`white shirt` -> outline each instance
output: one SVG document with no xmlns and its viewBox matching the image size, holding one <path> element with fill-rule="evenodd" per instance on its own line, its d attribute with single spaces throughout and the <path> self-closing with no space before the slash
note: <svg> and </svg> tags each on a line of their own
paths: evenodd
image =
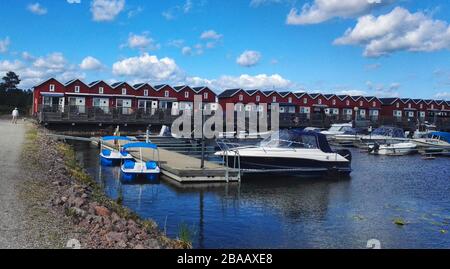
<svg viewBox="0 0 450 269">
<path fill-rule="evenodd" d="M 18 117 L 19 113 L 19 112 L 16 108 L 14 111 L 13 109 L 12 116 Z"/>
</svg>

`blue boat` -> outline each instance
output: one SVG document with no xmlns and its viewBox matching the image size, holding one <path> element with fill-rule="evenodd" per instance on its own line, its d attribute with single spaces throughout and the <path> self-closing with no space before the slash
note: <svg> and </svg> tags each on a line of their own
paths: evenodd
<svg viewBox="0 0 450 269">
<path fill-rule="evenodd" d="M 120 142 L 121 141 L 132 141 L 131 139 L 127 137 L 113 136 L 105 136 L 107 137 L 102 137 L 100 141 L 100 154 L 101 164 L 107 166 L 112 166 L 121 164 L 123 161 L 133 159 L 133 157 L 121 147 Z M 119 149 L 120 150 L 113 149 L 104 145 L 105 140 L 106 141 L 117 141 Z"/>
<path fill-rule="evenodd" d="M 122 164 L 121 169 L 123 176 L 124 181 L 132 181 L 140 177 L 143 177 L 149 180 L 158 180 L 160 172 L 159 161 L 159 151 L 157 145 L 151 143 L 139 142 L 137 143 L 130 143 L 123 146 L 123 150 L 128 152 L 132 150 L 139 150 L 139 159 L 127 160 Z M 143 149 L 150 149 L 152 152 L 152 160 L 143 161 Z"/>
</svg>

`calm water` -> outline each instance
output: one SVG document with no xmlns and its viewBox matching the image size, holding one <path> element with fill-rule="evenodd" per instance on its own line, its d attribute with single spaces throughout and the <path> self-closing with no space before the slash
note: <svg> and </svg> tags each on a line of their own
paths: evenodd
<svg viewBox="0 0 450 269">
<path fill-rule="evenodd" d="M 353 149 L 353 172 L 350 179 L 342 180 L 330 180 L 274 177 L 251 180 L 244 179 L 242 184 L 198 186 L 194 185 L 180 186 L 168 180 L 162 180 L 158 184 L 148 185 L 122 185 L 120 179 L 120 168 L 102 167 L 98 165 L 98 149 L 86 143 L 74 143 L 78 158 L 88 171 L 104 187 L 106 194 L 115 199 L 121 191 L 123 198 L 123 203 L 144 218 L 153 218 L 170 237 L 177 237 L 181 224 L 187 225 L 193 233 L 193 243 L 196 248 L 365 248 L 367 241 L 373 238 L 380 240 L 383 248 L 450 248 L 450 212 L 450 158 L 441 158 L 425 161 L 419 155 L 402 157 L 374 156 Z M 395 218 L 400 218 L 409 223 L 405 226 L 400 227 L 392 223 Z"/>
</svg>

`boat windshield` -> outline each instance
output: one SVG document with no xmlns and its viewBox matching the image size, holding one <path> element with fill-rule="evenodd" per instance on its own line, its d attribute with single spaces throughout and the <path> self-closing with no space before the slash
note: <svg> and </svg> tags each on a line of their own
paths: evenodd
<svg viewBox="0 0 450 269">
<path fill-rule="evenodd" d="M 319 148 L 323 150 L 328 150 L 329 145 L 323 145 L 320 143 L 326 143 L 326 139 L 323 135 L 313 132 L 308 132 L 293 130 L 281 130 L 272 136 L 267 138 L 260 143 L 260 147 L 273 148 L 297 148 L 314 149 Z M 323 136 L 323 140 L 318 138 Z"/>
<path fill-rule="evenodd" d="M 336 126 L 331 126 L 328 130 L 328 131 L 333 132 L 339 132 L 337 131 L 346 132 L 344 131 L 348 130 L 352 128 L 350 126 L 346 126 L 338 125 Z"/>
<path fill-rule="evenodd" d="M 389 127 L 381 127 L 374 130 L 371 135 L 376 135 L 392 137 L 400 138 L 404 138 L 405 136 L 403 130 L 399 128 Z"/>
</svg>

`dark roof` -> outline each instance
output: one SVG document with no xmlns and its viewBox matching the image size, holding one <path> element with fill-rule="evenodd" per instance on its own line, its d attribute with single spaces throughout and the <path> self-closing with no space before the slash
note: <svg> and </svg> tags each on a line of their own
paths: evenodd
<svg viewBox="0 0 450 269">
<path fill-rule="evenodd" d="M 364 96 L 351 96 L 352 99 L 356 101 L 357 100 L 363 97 Z"/>
<path fill-rule="evenodd" d="M 222 98 L 226 98 L 231 97 L 235 94 L 241 90 L 242 89 L 229 89 L 224 91 L 217 97 Z"/>
<path fill-rule="evenodd" d="M 284 92 L 279 92 L 280 95 L 284 97 L 291 93 L 292 92 L 286 91 L 282 91 Z"/>
<path fill-rule="evenodd" d="M 178 86 L 172 87 L 177 91 L 179 91 L 186 87 L 190 87 L 189 86 L 183 85 L 182 86 Z"/>
<path fill-rule="evenodd" d="M 168 85 L 166 84 L 161 84 L 159 85 L 155 85 L 154 88 L 158 90 Z"/>
<path fill-rule="evenodd" d="M 320 94 L 321 93 L 311 93 L 313 94 L 309 94 L 313 99 L 317 98 Z"/>
<path fill-rule="evenodd" d="M 347 95 L 337 95 L 339 99 L 340 97 L 341 100 L 346 98 L 350 96 Z"/>
<path fill-rule="evenodd" d="M 381 104 L 388 105 L 393 104 L 398 98 L 380 98 L 380 101 L 383 103 Z"/>
<path fill-rule="evenodd" d="M 78 80 L 79 79 L 73 79 L 65 83 L 65 85 L 68 85 Z"/>
<path fill-rule="evenodd" d="M 205 86 L 201 86 L 203 87 L 193 87 L 192 89 L 196 92 L 198 92 L 208 87 Z"/>
<path fill-rule="evenodd" d="M 126 82 L 118 82 L 111 84 L 111 87 L 115 88 L 125 83 Z"/>
<path fill-rule="evenodd" d="M 335 95 L 336 94 L 325 94 L 324 96 L 328 99 L 329 99 Z"/>
<path fill-rule="evenodd" d="M 298 92 L 293 94 L 296 95 L 294 96 L 301 97 L 307 93 L 305 92 Z"/>
<path fill-rule="evenodd" d="M 134 89 L 135 87 L 136 89 L 141 87 L 147 83 L 140 83 L 133 85 Z"/>
<path fill-rule="evenodd" d="M 101 82 L 101 80 L 98 80 L 94 81 L 88 84 L 90 86 L 92 86 L 100 82 Z"/>
<path fill-rule="evenodd" d="M 415 103 L 419 103 L 420 102 L 424 100 L 422 99 L 412 99 Z"/>
<path fill-rule="evenodd" d="M 376 98 L 378 97 L 372 96 L 366 96 L 366 98 L 365 96 L 366 100 L 371 101 Z"/>
<path fill-rule="evenodd" d="M 401 98 L 400 100 L 405 103 L 406 102 L 410 101 L 412 99 L 406 98 Z"/>
<path fill-rule="evenodd" d="M 269 95 L 275 92 L 276 91 L 270 90 L 272 91 L 264 91 L 262 92 L 266 95 Z"/>
<path fill-rule="evenodd" d="M 250 95 L 251 95 L 258 91 L 259 90 L 247 90 L 246 92 Z"/>
</svg>

